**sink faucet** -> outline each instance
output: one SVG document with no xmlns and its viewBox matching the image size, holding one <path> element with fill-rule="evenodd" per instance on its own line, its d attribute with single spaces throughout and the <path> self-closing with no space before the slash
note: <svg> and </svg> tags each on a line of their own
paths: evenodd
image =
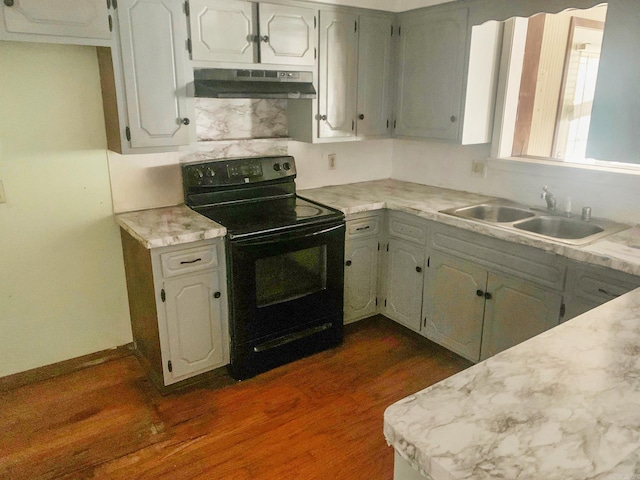
<svg viewBox="0 0 640 480">
<path fill-rule="evenodd" d="M 547 204 L 547 209 L 553 211 L 557 210 L 556 209 L 557 201 L 555 197 L 549 190 L 547 186 L 543 186 L 543 191 L 541 195 L 541 198 L 545 200 Z"/>
</svg>

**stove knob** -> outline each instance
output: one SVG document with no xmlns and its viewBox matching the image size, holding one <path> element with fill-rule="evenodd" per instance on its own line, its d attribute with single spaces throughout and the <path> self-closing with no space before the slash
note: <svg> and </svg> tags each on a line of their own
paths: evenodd
<svg viewBox="0 0 640 480">
<path fill-rule="evenodd" d="M 189 175 L 192 180 L 196 184 L 200 184 L 200 180 L 202 179 L 204 175 L 202 171 L 199 169 L 195 168 L 191 170 Z"/>
<path fill-rule="evenodd" d="M 209 167 L 206 170 L 206 175 L 209 177 L 213 177 L 215 176 L 215 172 L 213 168 Z"/>
<path fill-rule="evenodd" d="M 282 166 L 285 171 L 287 171 L 291 169 L 291 166 L 289 162 L 284 162 Z"/>
<path fill-rule="evenodd" d="M 279 163 L 276 163 L 273 165 L 273 169 L 276 171 L 280 171 L 281 169 L 281 167 Z"/>
</svg>

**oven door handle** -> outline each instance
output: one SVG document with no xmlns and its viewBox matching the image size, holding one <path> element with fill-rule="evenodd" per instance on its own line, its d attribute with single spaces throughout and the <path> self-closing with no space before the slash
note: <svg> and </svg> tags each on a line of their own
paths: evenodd
<svg viewBox="0 0 640 480">
<path fill-rule="evenodd" d="M 284 233 L 276 236 L 255 238 L 256 239 L 240 239 L 233 242 L 245 246 L 254 246 L 275 244 L 287 241 L 309 238 L 325 234 L 344 228 L 344 223 L 340 223 L 340 224 L 316 231 L 309 232 L 301 235 L 297 235 L 291 232 Z"/>
</svg>

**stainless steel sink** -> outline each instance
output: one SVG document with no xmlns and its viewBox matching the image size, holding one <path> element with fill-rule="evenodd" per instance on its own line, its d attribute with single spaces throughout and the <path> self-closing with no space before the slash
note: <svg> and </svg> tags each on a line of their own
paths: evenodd
<svg viewBox="0 0 640 480">
<path fill-rule="evenodd" d="M 452 210 L 451 213 L 457 216 L 489 222 L 504 223 L 509 223 L 536 216 L 533 211 L 523 208 L 505 205 L 485 203 L 478 205 L 457 208 Z"/>
<path fill-rule="evenodd" d="M 469 220 L 492 224 L 497 227 L 526 234 L 575 245 L 582 245 L 603 237 L 629 228 L 630 226 L 600 219 L 590 222 L 564 216 L 547 210 L 539 211 L 507 200 L 497 199 L 488 202 L 443 210 L 440 212 Z"/>
<path fill-rule="evenodd" d="M 541 216 L 527 220 L 515 223 L 512 227 L 541 235 L 558 239 L 582 239 L 605 231 L 604 229 L 595 224 L 585 222 L 581 220 L 563 217 L 549 216 Z"/>
</svg>

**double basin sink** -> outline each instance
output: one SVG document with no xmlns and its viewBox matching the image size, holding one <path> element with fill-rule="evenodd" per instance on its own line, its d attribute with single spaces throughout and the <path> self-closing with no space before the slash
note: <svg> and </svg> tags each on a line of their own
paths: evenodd
<svg viewBox="0 0 640 480">
<path fill-rule="evenodd" d="M 629 228 L 628 226 L 604 220 L 588 221 L 561 215 L 555 212 L 533 210 L 525 206 L 514 204 L 504 199 L 479 204 L 442 210 L 441 212 L 462 218 L 487 223 L 556 241 L 577 245 L 588 243 L 603 237 Z"/>
</svg>

